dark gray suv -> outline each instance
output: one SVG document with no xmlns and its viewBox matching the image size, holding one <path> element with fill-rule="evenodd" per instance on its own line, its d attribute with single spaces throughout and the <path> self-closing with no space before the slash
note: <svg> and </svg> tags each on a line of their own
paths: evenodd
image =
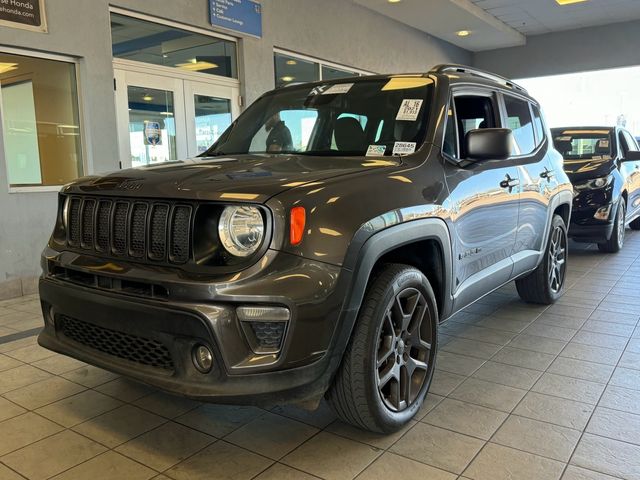
<svg viewBox="0 0 640 480">
<path fill-rule="evenodd" d="M 80 179 L 61 190 L 56 226 L 42 257 L 41 302 L 46 325 L 38 340 L 43 346 L 168 391 L 206 401 L 255 404 L 302 403 L 313 407 L 324 395 L 342 419 L 360 427 L 381 432 L 395 431 L 415 416 L 428 392 L 436 359 L 438 323 L 513 279 L 524 301 L 549 304 L 562 294 L 567 265 L 567 225 L 571 211 L 572 189 L 537 104 L 522 88 L 503 78 L 462 66 L 442 65 L 425 74 L 371 76 L 292 86 L 268 92 L 247 109 L 202 157 Z"/>
</svg>

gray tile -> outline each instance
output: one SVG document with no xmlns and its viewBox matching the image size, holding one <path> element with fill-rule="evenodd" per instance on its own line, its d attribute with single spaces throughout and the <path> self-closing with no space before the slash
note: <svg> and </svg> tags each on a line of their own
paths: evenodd
<svg viewBox="0 0 640 480">
<path fill-rule="evenodd" d="M 3 354 L 0 354 L 0 372 L 18 367 L 22 365 L 24 364 L 20 361 L 10 357 Z"/>
<path fill-rule="evenodd" d="M 59 424 L 69 428 L 118 407 L 123 403 L 116 399 L 92 390 L 88 390 L 63 399 L 40 408 L 36 411 L 41 415 Z"/>
<path fill-rule="evenodd" d="M 114 448 L 119 445 L 129 440 L 155 428 L 165 422 L 165 419 L 146 411 L 130 405 L 125 405 L 73 427 L 74 430 L 110 448 Z"/>
<path fill-rule="evenodd" d="M 511 341 L 516 335 L 515 333 L 507 332 L 503 330 L 498 330 L 490 328 L 480 327 L 473 325 L 468 325 L 455 335 L 459 337 L 482 342 L 499 345 L 505 345 Z"/>
<path fill-rule="evenodd" d="M 153 391 L 153 389 L 143 384 L 124 378 L 118 378 L 95 387 L 96 390 L 125 402 L 132 402 L 147 395 Z"/>
<path fill-rule="evenodd" d="M 453 473 L 461 474 L 485 443 L 481 440 L 430 425 L 419 423 L 402 437 L 389 451 Z"/>
<path fill-rule="evenodd" d="M 196 401 L 162 392 L 155 392 L 147 396 L 137 400 L 133 403 L 139 407 L 166 418 L 172 419 L 198 407 L 200 403 Z"/>
<path fill-rule="evenodd" d="M 558 355 L 566 345 L 565 341 L 530 335 L 525 334 L 521 334 L 513 340 L 508 346 L 514 348 L 519 348 L 527 350 L 532 350 L 537 352 Z"/>
<path fill-rule="evenodd" d="M 30 363 L 50 357 L 57 355 L 50 350 L 45 349 L 37 344 L 33 344 L 35 345 L 30 345 L 7 352 L 4 354 L 25 363 Z M 38 322 L 40 325 L 41 321 Z"/>
<path fill-rule="evenodd" d="M 423 422 L 460 433 L 486 440 L 489 440 L 493 434 L 509 415 L 503 412 L 472 404 L 463 402 L 453 399 L 447 398 L 440 403 L 427 415 L 421 420 Z"/>
<path fill-rule="evenodd" d="M 599 363 L 616 366 L 622 354 L 622 350 L 610 349 L 596 346 L 592 346 L 571 342 L 570 342 L 560 354 L 560 356 Z"/>
<path fill-rule="evenodd" d="M 545 371 L 553 361 L 556 358 L 554 354 L 550 354 L 515 348 L 505 347 L 494 356 L 491 359 L 492 361 L 541 371 Z"/>
<path fill-rule="evenodd" d="M 485 360 L 464 355 L 461 355 L 445 351 L 438 352 L 437 364 L 436 368 L 440 370 L 461 375 L 468 376 L 472 374 L 485 362 Z"/>
<path fill-rule="evenodd" d="M 614 369 L 614 366 L 596 363 L 565 357 L 558 357 L 548 369 L 547 372 L 587 380 L 600 383 L 607 383 Z"/>
<path fill-rule="evenodd" d="M 430 392 L 440 396 L 447 396 L 468 377 L 459 375 L 436 369 L 434 373 L 430 388 Z"/>
<path fill-rule="evenodd" d="M 479 369 L 473 375 L 473 377 L 512 387 L 529 390 L 543 373 L 540 371 L 488 361 Z"/>
<path fill-rule="evenodd" d="M 24 477 L 16 473 L 12 470 L 0 463 L 0 479 L 5 480 L 24 480 Z"/>
<path fill-rule="evenodd" d="M 637 461 L 640 457 L 640 447 L 638 446 L 586 433 L 585 433 L 578 445 L 570 463 L 587 469 L 626 479 L 636 479 L 640 478 L 640 462 Z"/>
<path fill-rule="evenodd" d="M 525 417 L 579 430 L 583 430 L 587 424 L 595 406 L 589 404 L 567 399 L 535 392 L 529 392 L 517 406 L 513 413 Z"/>
<path fill-rule="evenodd" d="M 362 471 L 380 455 L 382 451 L 370 446 L 326 432 L 321 432 L 306 442 L 284 458 L 281 462 L 285 464 L 311 474 L 328 479 L 353 478 Z"/>
<path fill-rule="evenodd" d="M 548 314 L 544 313 L 534 322 L 537 324 L 542 324 L 571 329 L 579 329 L 583 326 L 587 319 L 583 318 L 570 317 Z"/>
<path fill-rule="evenodd" d="M 358 476 L 358 480 L 387 480 L 397 478 L 401 478 L 404 480 L 455 480 L 457 477 L 453 474 L 444 471 L 392 453 L 386 452 L 367 468 Z"/>
<path fill-rule="evenodd" d="M 601 407 L 597 407 L 586 429 L 586 432 L 613 439 L 635 444 L 640 446 L 640 415 L 610 409 Z"/>
<path fill-rule="evenodd" d="M 582 433 L 573 429 L 514 415 L 511 415 L 500 428 L 493 437 L 492 442 L 567 463 Z"/>
<path fill-rule="evenodd" d="M 503 330 L 514 333 L 519 333 L 523 331 L 531 322 L 530 320 L 524 320 L 514 319 L 495 317 L 486 317 L 486 318 L 476 323 L 476 325 L 485 327 L 492 328 L 499 330 Z"/>
<path fill-rule="evenodd" d="M 525 395 L 527 391 L 519 389 L 473 378 L 469 378 L 451 393 L 449 397 L 459 400 L 483 406 L 505 412 L 510 412 Z"/>
<path fill-rule="evenodd" d="M 101 480 L 147 480 L 156 475 L 156 472 L 128 458 L 113 451 L 108 451 L 53 477 L 53 480 L 80 480 L 84 479 Z"/>
<path fill-rule="evenodd" d="M 0 398 L 0 422 L 8 419 L 22 414 L 27 411 L 23 408 L 1 397 Z"/>
<path fill-rule="evenodd" d="M 494 344 L 459 338 L 455 338 L 441 348 L 441 351 L 448 351 L 454 353 L 476 357 L 482 359 L 487 360 L 500 350 L 501 346 Z"/>
<path fill-rule="evenodd" d="M 565 465 L 561 462 L 542 457 L 496 444 L 488 443 L 474 460 L 464 473 L 464 477 L 474 480 L 559 480 Z"/>
<path fill-rule="evenodd" d="M 62 355 L 55 355 L 32 363 L 32 365 L 53 374 L 59 375 L 82 367 L 86 365 L 82 362 L 73 358 Z"/>
<path fill-rule="evenodd" d="M 105 383 L 118 378 L 118 375 L 96 367 L 89 365 L 63 373 L 61 376 L 73 382 L 89 388 L 94 388 Z"/>
<path fill-rule="evenodd" d="M 256 480 L 314 480 L 318 478 L 311 475 L 282 464 L 276 463 L 254 478 Z"/>
<path fill-rule="evenodd" d="M 415 425 L 416 421 L 410 421 L 409 424 L 398 431 L 390 434 L 381 434 L 361 429 L 350 425 L 339 420 L 336 421 L 327 427 L 325 431 L 363 443 L 382 450 L 385 450 L 395 443 L 409 430 Z"/>
<path fill-rule="evenodd" d="M 588 345 L 616 349 L 624 349 L 628 340 L 626 337 L 622 337 L 615 335 L 610 335 L 585 331 L 581 330 L 572 338 L 572 342 Z"/>
<path fill-rule="evenodd" d="M 264 456 L 277 460 L 296 448 L 319 431 L 317 428 L 302 423 L 282 416 L 268 412 L 241 427 L 225 437 L 225 441 L 247 449 Z"/>
<path fill-rule="evenodd" d="M 562 480 L 617 480 L 616 477 L 612 477 L 608 475 L 603 474 L 571 465 L 569 465 L 565 471 Z"/>
<path fill-rule="evenodd" d="M 221 438 L 229 434 L 235 430 L 256 418 L 264 413 L 264 411 L 255 407 L 211 404 L 203 404 L 197 408 L 176 418 L 175 421 L 215 437 Z"/>
<path fill-rule="evenodd" d="M 0 456 L 21 448 L 58 432 L 62 430 L 62 427 L 32 412 L 26 413 L 0 422 L 0 431 L 3 435 L 0 435 Z"/>
<path fill-rule="evenodd" d="M 293 404 L 277 406 L 271 409 L 272 412 L 316 427 L 322 429 L 324 428 L 336 420 L 336 416 L 335 413 L 327 403 L 323 399 L 315 410 L 310 410 L 307 408 Z"/>
<path fill-rule="evenodd" d="M 545 313 L 564 316 L 580 318 L 587 318 L 591 315 L 595 308 L 586 307 L 582 308 L 573 306 L 551 305 L 545 312 Z"/>
<path fill-rule="evenodd" d="M 599 403 L 600 406 L 636 414 L 640 414 L 640 390 L 634 390 L 616 386 L 608 385 Z"/>
<path fill-rule="evenodd" d="M 592 404 L 596 404 L 606 385 L 593 382 L 547 373 L 546 372 L 534 386 L 532 390 L 537 392 Z"/>
<path fill-rule="evenodd" d="M 69 430 L 66 430 L 32 444 L 3 457 L 2 462 L 19 473 L 32 480 L 43 480 L 66 470 L 102 453 L 106 450 L 103 446 Z"/>
<path fill-rule="evenodd" d="M 588 320 L 582 328 L 582 330 L 597 333 L 601 333 L 611 335 L 619 335 L 627 338 L 631 336 L 634 330 L 634 326 L 630 325 L 592 320 Z"/>
<path fill-rule="evenodd" d="M 59 377 L 53 377 L 12 391 L 5 394 L 6 398 L 28 409 L 34 409 L 73 395 L 74 395 L 86 389 L 79 385 Z"/>
<path fill-rule="evenodd" d="M 606 311 L 602 310 L 595 310 L 588 320 L 592 320 L 611 323 L 617 323 L 629 325 L 636 325 L 638 319 L 638 315 L 628 314 L 618 314 L 612 315 L 611 312 Z"/>
<path fill-rule="evenodd" d="M 156 470 L 163 471 L 177 464 L 213 442 L 215 438 L 173 422 L 169 422 L 130 441 L 116 448 L 116 451 Z"/>
<path fill-rule="evenodd" d="M 170 469 L 167 473 L 171 478 L 178 480 L 213 480 L 212 473 L 215 472 L 215 480 L 249 480 L 270 466 L 273 462 L 266 458 L 222 441 L 218 441 Z"/>
<path fill-rule="evenodd" d="M 614 371 L 609 383 L 613 385 L 631 389 L 640 390 L 640 370 L 631 369 L 619 367 Z"/>
<path fill-rule="evenodd" d="M 563 327 L 540 323 L 536 321 L 524 330 L 524 334 L 565 341 L 569 341 L 576 334 L 577 330 Z"/>
<path fill-rule="evenodd" d="M 21 365 L 21 366 L 0 372 L 0 394 L 2 394 L 52 377 L 50 374 L 41 370 L 28 365 Z"/>
</svg>

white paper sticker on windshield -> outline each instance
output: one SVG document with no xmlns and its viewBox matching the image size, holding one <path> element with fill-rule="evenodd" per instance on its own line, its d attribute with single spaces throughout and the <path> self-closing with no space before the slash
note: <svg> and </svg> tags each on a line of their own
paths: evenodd
<svg viewBox="0 0 640 480">
<path fill-rule="evenodd" d="M 345 83 L 341 84 L 337 84 L 333 85 L 326 90 L 322 92 L 322 95 L 337 94 L 343 94 L 347 93 L 351 89 L 354 84 L 352 83 Z"/>
<path fill-rule="evenodd" d="M 571 136 L 559 136 L 561 137 L 556 137 L 556 140 L 559 141 L 564 142 L 573 140 Z"/>
<path fill-rule="evenodd" d="M 594 155 L 593 157 L 592 155 L 592 160 L 601 160 L 602 158 L 602 156 L 600 155 Z"/>
<path fill-rule="evenodd" d="M 416 121 L 418 117 L 423 101 L 422 99 L 404 99 L 400 107 L 395 120 L 408 121 Z"/>
<path fill-rule="evenodd" d="M 393 155 L 404 155 L 411 154 L 415 152 L 416 144 L 415 142 L 395 142 L 393 149 Z"/>
<path fill-rule="evenodd" d="M 604 160 L 610 160 L 612 159 L 611 155 L 603 155 L 602 158 Z"/>
<path fill-rule="evenodd" d="M 384 156 L 386 150 L 386 146 L 384 145 L 369 145 L 366 154 L 367 157 L 372 156 Z"/>
<path fill-rule="evenodd" d="M 599 139 L 599 148 L 609 148 L 609 140 L 605 139 L 601 139 L 600 141 Z"/>
</svg>

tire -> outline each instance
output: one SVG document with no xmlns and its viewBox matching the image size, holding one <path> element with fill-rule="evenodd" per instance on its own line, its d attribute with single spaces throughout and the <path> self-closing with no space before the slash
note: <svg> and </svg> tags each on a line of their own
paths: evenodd
<svg viewBox="0 0 640 480">
<path fill-rule="evenodd" d="M 328 401 L 340 419 L 362 429 L 383 433 L 392 433 L 406 425 L 420 409 L 429 388 L 433 374 L 437 349 L 437 334 L 438 314 L 435 296 L 427 278 L 418 270 L 407 265 L 390 264 L 384 266 L 370 283 L 361 306 L 351 339 L 332 385 L 326 395 Z"/>
<path fill-rule="evenodd" d="M 614 227 L 610 238 L 606 242 L 598 243 L 599 250 L 604 253 L 616 253 L 620 251 L 624 244 L 625 230 L 625 226 L 626 204 L 625 199 L 621 197 L 616 208 L 615 221 Z"/>
<path fill-rule="evenodd" d="M 554 214 L 543 260 L 535 270 L 523 278 L 516 280 L 516 285 L 518 293 L 523 300 L 530 303 L 543 304 L 548 305 L 553 303 L 563 294 L 566 275 L 568 246 L 567 231 L 565 223 L 561 216 Z"/>
</svg>

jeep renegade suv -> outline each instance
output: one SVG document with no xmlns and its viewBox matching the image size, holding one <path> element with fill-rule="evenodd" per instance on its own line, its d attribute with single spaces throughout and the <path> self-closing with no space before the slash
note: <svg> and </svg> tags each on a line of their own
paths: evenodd
<svg viewBox="0 0 640 480">
<path fill-rule="evenodd" d="M 640 153 L 635 139 L 627 130 L 617 127 L 570 127 L 551 129 L 555 147 L 564 158 L 564 168 L 573 184 L 575 191 L 568 235 L 577 242 L 596 243 L 602 252 L 617 253 L 624 244 L 626 224 L 635 230 L 640 230 Z"/>
<path fill-rule="evenodd" d="M 465 67 L 444 65 L 426 74 L 372 76 L 291 86 L 266 93 L 247 109 L 202 157 L 80 179 L 60 192 L 57 223 L 43 255 L 40 290 L 45 326 L 38 339 L 42 346 L 171 392 L 204 401 L 261 404 L 294 402 L 312 405 L 325 396 L 340 417 L 357 426 L 379 432 L 396 431 L 419 411 L 432 379 L 437 348 L 437 324 L 513 279 L 524 300 L 548 305 L 562 294 L 567 265 L 567 226 L 573 192 L 537 104 L 522 88 L 503 78 Z"/>
</svg>

